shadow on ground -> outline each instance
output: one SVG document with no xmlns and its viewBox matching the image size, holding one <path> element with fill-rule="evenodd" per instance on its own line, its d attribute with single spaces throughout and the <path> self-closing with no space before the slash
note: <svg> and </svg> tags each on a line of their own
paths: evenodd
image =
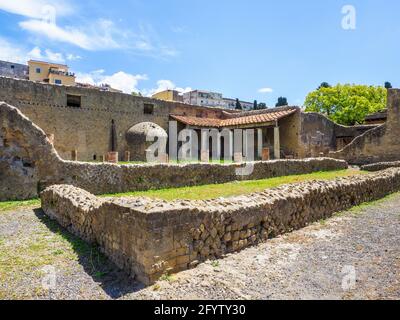
<svg viewBox="0 0 400 320">
<path fill-rule="evenodd" d="M 72 234 L 53 220 L 46 216 L 41 209 L 34 209 L 34 213 L 43 224 L 52 232 L 59 234 L 70 243 L 74 251 L 79 256 L 79 262 L 83 267 L 86 273 L 92 277 L 95 282 L 99 284 L 106 294 L 113 299 L 117 299 L 127 294 L 136 292 L 142 290 L 145 286 L 131 278 L 125 272 L 121 270 L 104 255 L 100 251 L 99 247 L 88 243 L 77 237 Z"/>
</svg>

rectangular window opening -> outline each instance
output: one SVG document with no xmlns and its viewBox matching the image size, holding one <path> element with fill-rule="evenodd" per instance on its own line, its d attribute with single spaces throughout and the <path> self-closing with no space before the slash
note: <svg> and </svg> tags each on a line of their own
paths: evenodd
<svg viewBox="0 0 400 320">
<path fill-rule="evenodd" d="M 148 114 L 150 115 L 154 113 L 154 105 L 152 104 L 145 103 L 144 106 L 144 114 Z"/>
<path fill-rule="evenodd" d="M 81 106 L 81 96 L 71 95 L 67 94 L 67 106 L 69 107 L 80 108 Z"/>
</svg>

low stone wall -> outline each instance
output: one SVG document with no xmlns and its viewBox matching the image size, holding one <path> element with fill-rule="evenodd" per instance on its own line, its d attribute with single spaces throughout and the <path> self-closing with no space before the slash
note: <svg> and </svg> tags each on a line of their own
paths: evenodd
<svg viewBox="0 0 400 320">
<path fill-rule="evenodd" d="M 88 241 L 98 244 L 109 258 L 143 283 L 150 284 L 157 280 L 162 274 L 176 272 L 194 267 L 203 261 L 222 257 L 226 253 L 235 252 L 281 234 L 301 228 L 312 222 L 329 217 L 334 213 L 368 201 L 375 200 L 400 190 L 400 169 L 393 168 L 382 172 L 337 179 L 333 181 L 313 181 L 284 186 L 259 193 L 224 199 L 197 201 L 176 201 L 170 202 L 144 198 L 98 198 L 83 190 L 68 185 L 57 185 L 47 188 L 41 195 L 43 209 L 46 214 L 77 235 Z"/>
<path fill-rule="evenodd" d="M 394 162 L 381 162 L 368 165 L 361 166 L 361 170 L 373 172 L 384 170 L 390 168 L 399 168 L 400 166 L 400 161 L 396 161 Z"/>
<path fill-rule="evenodd" d="M 152 165 L 120 165 L 100 163 L 89 163 L 66 161 L 61 159 L 44 132 L 21 113 L 18 109 L 3 103 L 0 108 L 0 201 L 9 200 L 21 200 L 36 197 L 40 191 L 54 184 L 69 184 L 86 190 L 94 194 L 104 194 L 163 188 L 189 186 L 229 182 L 237 180 L 253 180 L 273 177 L 322 171 L 346 169 L 348 167 L 345 161 L 326 158 L 299 160 L 281 160 L 265 162 L 255 162 L 252 174 L 245 176 L 238 176 L 235 171 L 242 166 L 238 164 L 208 164 L 164 165 L 160 164 Z"/>
</svg>

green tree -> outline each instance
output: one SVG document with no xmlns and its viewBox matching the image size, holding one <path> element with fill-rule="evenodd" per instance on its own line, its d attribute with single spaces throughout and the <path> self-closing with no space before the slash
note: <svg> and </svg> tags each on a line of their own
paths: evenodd
<svg viewBox="0 0 400 320">
<path fill-rule="evenodd" d="M 361 85 L 343 85 L 339 84 L 335 86 L 327 88 L 321 88 L 308 94 L 304 105 L 307 112 L 318 112 L 324 114 L 337 123 L 344 125 L 352 125 L 364 123 L 365 117 L 369 114 L 377 112 L 385 108 L 386 104 L 387 93 L 385 88 L 381 87 Z"/>
<path fill-rule="evenodd" d="M 328 88 L 332 86 L 330 84 L 326 82 L 322 82 L 320 86 L 319 85 L 318 89 L 324 88 Z"/>
<path fill-rule="evenodd" d="M 389 82 L 385 82 L 385 85 L 384 85 L 386 89 L 390 89 L 393 88 L 391 83 Z"/>
<path fill-rule="evenodd" d="M 267 107 L 266 103 L 259 103 L 258 106 L 258 110 L 262 110 L 267 109 Z"/>
<path fill-rule="evenodd" d="M 258 110 L 258 104 L 257 100 L 254 100 L 253 109 L 254 110 Z"/>
<path fill-rule="evenodd" d="M 277 104 L 276 102 L 276 107 L 287 106 L 288 106 L 288 102 L 286 97 L 279 97 L 278 100 Z"/>
<path fill-rule="evenodd" d="M 242 106 L 239 100 L 240 99 L 236 99 L 236 105 L 235 109 L 238 110 L 243 110 Z"/>
</svg>

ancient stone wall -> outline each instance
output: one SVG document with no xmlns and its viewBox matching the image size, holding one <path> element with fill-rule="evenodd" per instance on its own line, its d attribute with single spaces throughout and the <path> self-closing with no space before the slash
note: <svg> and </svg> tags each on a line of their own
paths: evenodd
<svg viewBox="0 0 400 320">
<path fill-rule="evenodd" d="M 400 161 L 395 161 L 393 162 L 382 162 L 365 165 L 361 166 L 361 170 L 363 170 L 373 172 L 384 170 L 390 168 L 400 168 Z"/>
<path fill-rule="evenodd" d="M 0 104 L 0 169 L 2 167 L 0 185 L 0 200 L 14 200 L 31 198 L 37 196 L 38 192 L 48 186 L 55 184 L 70 184 L 96 194 L 118 193 L 139 190 L 221 183 L 238 180 L 251 180 L 321 171 L 345 169 L 348 164 L 344 161 L 324 158 L 301 160 L 284 160 L 265 162 L 255 162 L 253 172 L 247 176 L 241 176 L 237 175 L 236 169 L 240 168 L 241 164 L 209 164 L 203 163 L 178 165 L 166 164 L 120 165 L 101 163 L 95 163 L 75 162 L 62 160 L 46 135 L 39 127 L 34 124 L 16 108 L 6 104 Z"/>
<path fill-rule="evenodd" d="M 146 284 L 151 284 L 164 274 L 176 272 L 194 267 L 203 261 L 222 257 L 227 253 L 235 252 L 281 234 L 301 228 L 312 222 L 329 217 L 334 213 L 368 201 L 376 200 L 389 194 L 400 190 L 400 169 L 389 169 L 382 172 L 337 179 L 333 181 L 313 181 L 283 186 L 258 193 L 223 199 L 200 201 L 166 201 L 143 198 L 100 199 L 80 189 L 71 186 L 59 185 L 51 186 L 41 194 L 42 206 L 45 213 L 75 234 L 90 242 L 97 243 L 112 261 Z"/>
<path fill-rule="evenodd" d="M 98 159 L 110 150 L 111 123 L 114 119 L 117 133 L 117 147 L 121 161 L 127 148 L 125 135 L 129 128 L 141 122 L 153 122 L 168 131 L 169 114 L 210 117 L 221 117 L 224 110 L 186 105 L 182 103 L 169 102 L 119 93 L 107 92 L 100 92 L 100 90 L 75 87 L 58 86 L 0 77 L 0 100 L 16 107 L 36 124 L 48 135 L 54 135 L 54 145 L 61 158 L 71 161 L 71 151 L 78 150 L 78 160 L 87 161 Z M 67 96 L 69 95 L 81 97 L 81 107 L 68 106 Z M 145 105 L 153 106 L 153 112 L 149 115 L 145 111 Z"/>
<path fill-rule="evenodd" d="M 376 127 L 372 125 L 345 126 L 339 125 L 329 119 L 323 115 L 318 113 L 301 113 L 300 148 L 300 153 L 301 157 L 315 157 L 320 155 L 321 153 L 326 155 L 333 151 L 337 151 L 340 146 L 337 142 L 342 139 L 349 141 Z"/>
<path fill-rule="evenodd" d="M 388 99 L 387 103 L 388 115 L 387 123 L 373 129 L 356 138 L 348 145 L 340 151 L 329 154 L 331 156 L 335 158 L 344 159 L 352 164 L 369 164 L 377 162 L 387 162 L 400 160 L 400 89 L 388 89 Z"/>
</svg>

